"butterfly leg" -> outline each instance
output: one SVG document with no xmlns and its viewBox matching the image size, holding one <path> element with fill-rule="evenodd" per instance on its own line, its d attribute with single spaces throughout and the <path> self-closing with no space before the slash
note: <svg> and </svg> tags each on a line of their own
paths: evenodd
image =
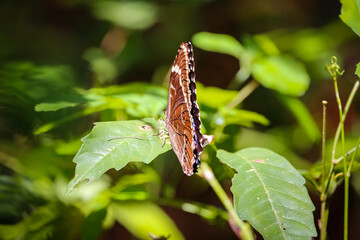
<svg viewBox="0 0 360 240">
<path fill-rule="evenodd" d="M 163 119 L 161 117 L 158 122 L 158 128 L 159 134 L 159 138 L 163 140 L 163 144 L 162 147 L 166 145 L 164 144 L 170 144 L 170 141 L 168 132 L 165 126 L 165 123 Z"/>
</svg>

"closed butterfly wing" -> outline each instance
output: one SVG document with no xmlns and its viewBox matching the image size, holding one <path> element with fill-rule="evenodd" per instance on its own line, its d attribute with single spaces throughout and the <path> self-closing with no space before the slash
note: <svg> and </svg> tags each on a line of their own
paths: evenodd
<svg viewBox="0 0 360 240">
<path fill-rule="evenodd" d="M 168 106 L 165 113 L 166 117 L 165 122 L 168 131 L 171 144 L 182 166 L 184 173 L 189 176 L 196 172 L 200 164 L 199 156 L 202 152 L 203 148 L 213 140 L 213 136 L 202 135 L 200 130 L 201 126 L 199 108 L 196 101 L 195 67 L 192 46 L 190 42 L 185 42 L 180 45 L 172 67 L 170 78 L 169 87 Z"/>
</svg>

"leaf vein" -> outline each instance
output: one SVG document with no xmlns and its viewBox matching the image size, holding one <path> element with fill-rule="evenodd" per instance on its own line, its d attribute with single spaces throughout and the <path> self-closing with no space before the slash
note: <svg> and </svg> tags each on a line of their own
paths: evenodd
<svg viewBox="0 0 360 240">
<path fill-rule="evenodd" d="M 280 217 L 277 212 L 274 206 L 272 199 L 271 200 L 269 191 L 266 186 L 258 171 L 255 167 L 251 161 L 241 154 L 240 155 L 241 157 L 248 162 L 248 163 L 252 168 L 257 176 L 264 189 L 270 204 L 272 210 L 275 216 L 276 220 L 277 223 L 284 239 L 288 239 L 287 238 L 283 230 L 280 226 L 281 224 Z"/>
</svg>

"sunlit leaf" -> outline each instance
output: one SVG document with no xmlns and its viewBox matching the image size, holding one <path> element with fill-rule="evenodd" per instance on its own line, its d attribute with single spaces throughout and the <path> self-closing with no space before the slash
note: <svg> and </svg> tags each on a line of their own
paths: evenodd
<svg viewBox="0 0 360 240">
<path fill-rule="evenodd" d="M 244 220 L 249 221 L 254 228 L 261 233 L 264 239 L 309 239 L 317 235 L 312 211 L 315 209 L 304 186 L 305 180 L 287 160 L 281 156 L 269 150 L 260 148 L 247 148 L 234 153 L 230 153 L 223 150 L 218 151 L 217 156 L 225 163 L 237 171 L 233 179 L 233 185 L 231 189 L 234 199 L 234 203 L 236 211 L 240 218 Z"/>
<path fill-rule="evenodd" d="M 78 94 L 63 95 L 52 99 L 52 102 L 42 103 L 35 106 L 36 111 L 54 111 L 73 106 L 83 105 L 84 109 L 82 110 L 51 122 L 46 123 L 38 127 L 34 130 L 34 134 L 44 133 L 62 125 L 72 120 L 109 109 L 114 110 L 123 110 L 129 115 L 138 118 L 152 117 L 158 115 L 165 107 L 164 102 L 166 98 L 166 90 L 163 88 L 144 83 L 132 83 L 119 86 L 113 86 L 105 88 L 94 88 L 87 90 L 78 89 Z"/>
<path fill-rule="evenodd" d="M 276 45 L 267 34 L 259 34 L 255 36 L 254 35 L 254 39 L 261 49 L 268 55 L 279 55 L 280 53 L 280 51 Z"/>
<path fill-rule="evenodd" d="M 166 90 L 163 88 L 144 83 L 134 83 L 126 84 L 119 86 L 114 86 L 103 88 L 92 88 L 88 90 L 84 90 L 78 89 L 78 94 L 73 94 L 63 95 L 57 96 L 51 99 L 51 102 L 46 102 L 38 104 L 34 107 L 36 111 L 56 111 L 65 108 L 76 106 L 82 104 L 87 104 L 91 107 L 97 107 L 101 105 L 109 105 L 109 102 L 114 101 L 114 99 L 118 100 L 125 99 L 129 99 L 129 102 L 135 102 L 132 97 L 128 97 L 128 95 L 138 94 L 137 97 L 140 98 L 143 96 L 150 99 L 147 99 L 147 101 L 139 100 L 135 103 L 142 102 L 150 102 L 154 104 L 161 105 L 161 107 L 165 107 L 162 103 L 158 98 L 164 99 L 166 95 Z M 153 112 L 153 109 L 149 110 Z M 124 105 L 119 105 L 120 107 Z"/>
<path fill-rule="evenodd" d="M 83 55 L 84 58 L 90 63 L 91 69 L 94 74 L 94 76 L 95 80 L 96 80 L 102 84 L 105 84 L 110 82 L 115 79 L 118 73 L 118 70 L 115 61 L 104 53 L 104 51 L 99 48 L 89 48 L 91 49 L 87 49 Z"/>
<path fill-rule="evenodd" d="M 108 213 L 106 217 L 105 225 L 109 225 L 114 222 L 114 220 L 118 221 L 122 225 L 137 238 L 142 239 L 151 239 L 150 236 L 161 237 L 170 237 L 170 239 L 184 239 L 184 237 L 176 226 L 172 220 L 161 208 L 154 204 L 149 202 L 143 202 L 130 201 L 126 202 L 112 203 L 108 208 Z"/>
<path fill-rule="evenodd" d="M 199 104 L 208 106 L 209 107 L 214 108 L 218 108 L 223 106 L 230 102 L 236 95 L 238 91 L 226 90 L 215 87 L 205 87 L 201 84 L 197 82 L 197 100 Z"/>
<path fill-rule="evenodd" d="M 151 26 L 156 22 L 158 9 L 156 5 L 152 4 L 151 2 L 139 1 L 115 2 L 117 1 L 97 1 L 93 6 L 93 11 L 94 15 L 100 19 L 106 20 L 111 22 L 114 24 L 131 29 L 145 29 Z"/>
<path fill-rule="evenodd" d="M 60 140 L 56 141 L 55 147 L 54 147 L 56 154 L 61 155 L 73 155 L 77 152 L 81 145 L 81 142 L 77 139 L 73 139 L 75 140 L 68 141 L 64 141 Z"/>
<path fill-rule="evenodd" d="M 58 101 L 60 102 L 52 103 L 45 103 L 37 104 L 35 107 L 35 111 L 39 111 L 37 112 L 44 111 L 56 111 L 60 109 L 69 107 L 73 107 L 77 105 L 78 105 L 78 103 L 62 101 Z"/>
<path fill-rule="evenodd" d="M 46 102 L 38 104 L 35 106 L 35 110 L 39 112 L 42 111 L 56 111 L 64 108 L 73 107 L 83 104 L 89 103 L 93 106 L 98 106 L 105 103 L 104 97 L 102 96 L 97 95 L 89 93 L 77 93 L 79 94 L 74 94 L 60 95 L 55 97 L 51 99 L 51 102 Z"/>
<path fill-rule="evenodd" d="M 346 24 L 359 36 L 360 36 L 360 0 L 342 0 L 340 1 L 342 4 L 340 18 Z"/>
<path fill-rule="evenodd" d="M 279 55 L 277 56 L 271 56 L 262 58 L 255 60 L 252 66 L 252 73 L 255 79 L 260 82 L 263 86 L 277 91 L 283 94 L 295 96 L 300 96 L 304 94 L 308 87 L 310 82 L 310 78 L 304 66 L 299 62 L 289 56 L 283 56 Z"/>
<path fill-rule="evenodd" d="M 127 106 L 125 110 L 130 116 L 133 116 L 138 118 L 145 117 L 154 116 L 161 112 L 164 108 L 165 107 L 162 102 L 157 99 L 153 96 L 149 94 L 128 93 L 128 94 L 119 95 L 113 97 L 118 97 L 127 104 Z"/>
<path fill-rule="evenodd" d="M 223 34 L 219 34 L 207 32 L 199 32 L 193 36 L 192 41 L 196 47 L 198 47 L 204 50 L 209 51 L 232 55 L 233 56 L 239 59 L 241 55 L 244 50 L 242 44 L 233 37 L 229 35 Z"/>
<path fill-rule="evenodd" d="M 293 54 L 297 57 L 305 61 L 314 61 L 318 60 L 333 53 L 336 44 L 332 41 L 328 41 L 329 35 L 325 33 L 325 29 L 303 29 L 295 31 L 292 31 L 288 29 L 284 29 L 282 30 L 278 30 L 267 34 L 270 38 L 274 40 L 282 51 L 289 52 Z M 340 31 L 340 29 L 337 30 Z"/>
<path fill-rule="evenodd" d="M 229 109 L 225 107 L 224 107 L 220 110 L 224 118 L 224 122 L 227 124 L 240 124 L 244 122 L 254 123 L 253 122 L 259 123 L 263 125 L 268 125 L 270 122 L 266 117 L 258 113 L 246 110 L 240 109 Z"/>
<path fill-rule="evenodd" d="M 140 162 L 149 163 L 160 154 L 170 149 L 169 145 L 162 146 L 164 142 L 158 136 L 154 136 L 156 130 L 157 122 L 152 119 L 145 119 L 143 120 L 104 122 L 95 123 L 95 126 L 89 135 L 82 139 L 84 143 L 77 154 L 74 158 L 74 162 L 77 164 L 75 172 L 75 176 L 69 184 L 67 192 L 69 193 L 80 182 L 87 179 L 91 182 L 97 179 L 108 170 L 112 168 L 119 170 L 131 162 L 135 161 Z"/>
<path fill-rule="evenodd" d="M 311 165 L 306 159 L 302 158 L 298 155 L 292 150 L 292 144 L 288 141 L 289 136 L 284 138 L 273 134 L 269 132 L 263 132 L 245 128 L 234 138 L 235 145 L 235 149 L 255 147 L 271 149 L 276 149 L 277 153 L 283 156 L 290 161 L 290 163 L 298 169 L 300 168 L 306 169 L 310 167 Z"/>
</svg>

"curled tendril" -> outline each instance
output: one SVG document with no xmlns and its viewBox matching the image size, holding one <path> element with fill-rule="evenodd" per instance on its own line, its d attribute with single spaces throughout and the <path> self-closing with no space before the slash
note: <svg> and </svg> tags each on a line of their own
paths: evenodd
<svg viewBox="0 0 360 240">
<path fill-rule="evenodd" d="M 345 70 L 340 71 L 340 67 L 337 63 L 337 58 L 334 56 L 332 56 L 331 59 L 331 63 L 329 66 L 327 63 L 325 67 L 326 69 L 333 78 L 337 78 L 337 76 L 342 75 L 343 75 L 344 71 Z"/>
</svg>

